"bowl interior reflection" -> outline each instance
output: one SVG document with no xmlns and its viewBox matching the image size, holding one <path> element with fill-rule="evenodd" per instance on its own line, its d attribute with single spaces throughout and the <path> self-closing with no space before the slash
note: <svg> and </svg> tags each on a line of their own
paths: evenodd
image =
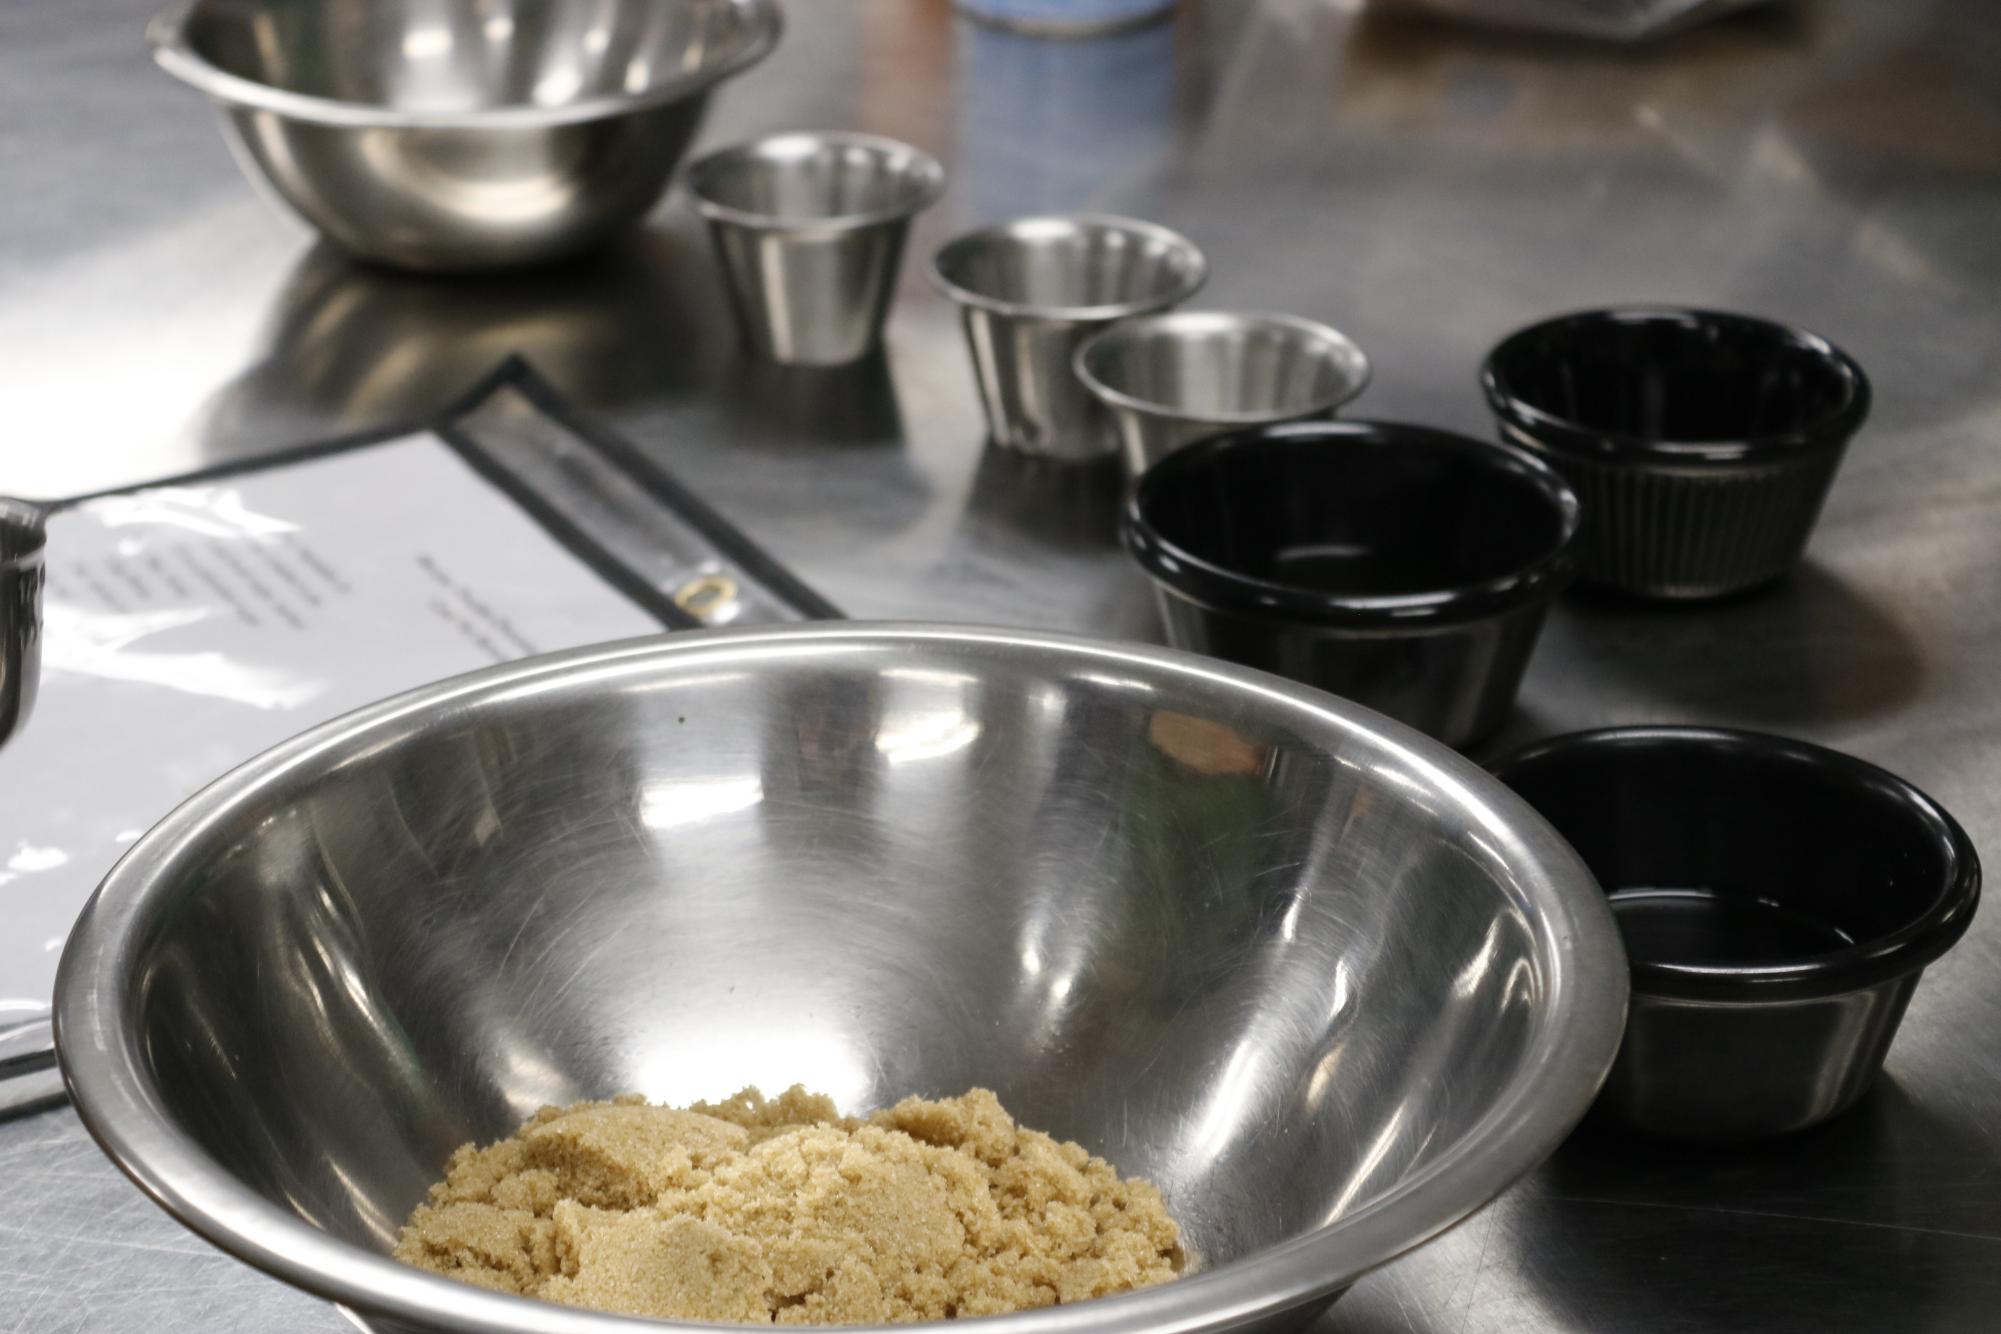
<svg viewBox="0 0 2001 1334">
<path fill-rule="evenodd" d="M 724 62 L 756 34 L 744 10 L 727 3 L 662 4 L 647 0 L 373 0 L 363 4 L 257 4 L 205 3 L 189 20 L 188 41 L 199 56 L 231 75 L 280 90 L 342 102 L 417 112 L 454 113 L 514 107 L 560 107 L 597 98 L 643 95 Z"/>
</svg>

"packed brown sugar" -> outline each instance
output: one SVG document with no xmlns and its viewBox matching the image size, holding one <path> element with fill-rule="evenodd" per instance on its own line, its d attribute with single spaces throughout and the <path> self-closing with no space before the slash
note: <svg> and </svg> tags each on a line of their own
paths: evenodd
<svg viewBox="0 0 2001 1334">
<path fill-rule="evenodd" d="M 608 1312 L 688 1320 L 838 1324 L 904 1322 L 998 1313 L 1080 1301 L 1170 1280 L 1184 1264 L 1177 1228 L 1151 1184 L 1126 1179 L 1080 1147 L 1019 1126 L 986 1089 L 938 1102 L 912 1098 L 864 1120 L 840 1118 L 831 1100 L 796 1087 L 771 1100 L 751 1088 L 722 1103 L 667 1109 L 634 1097 L 541 1110 L 517 1135 L 488 1147 L 464 1146 L 405 1228 L 395 1254 L 404 1261 L 482 1287 Z"/>
</svg>

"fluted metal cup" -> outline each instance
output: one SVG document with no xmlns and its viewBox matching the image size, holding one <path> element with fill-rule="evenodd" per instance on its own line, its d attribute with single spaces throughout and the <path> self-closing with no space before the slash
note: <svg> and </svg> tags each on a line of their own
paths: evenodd
<svg viewBox="0 0 2001 1334">
<path fill-rule="evenodd" d="M 1072 363 L 1080 343 L 1120 320 L 1161 311 L 1191 298 L 1207 278 L 1206 260 L 1184 236 L 1150 223 L 1115 216 L 1075 215 L 1022 218 L 964 234 L 947 243 L 934 257 L 934 277 L 961 309 L 991 436 L 1000 446 L 1059 459 L 1084 460 L 1111 454 L 1118 446 L 1110 415 L 1077 378 Z"/>
<path fill-rule="evenodd" d="M 944 168 L 928 154 L 892 139 L 855 133 L 797 132 L 770 136 L 710 153 L 691 166 L 686 178 L 696 209 L 705 217 L 746 337 L 762 354 L 777 362 L 798 365 L 840 365 L 861 359 L 879 344 L 911 217 L 934 203 L 943 190 Z"/>
<path fill-rule="evenodd" d="M 1075 357 L 1075 374 L 1111 413 L 1129 473 L 1135 477 L 1174 449 L 1230 430 L 1327 416 L 1359 394 L 1369 381 L 1369 361 L 1348 337 L 1323 324 L 1286 315 L 1224 312 L 1177 312 L 1126 321 L 1085 341 Z"/>
</svg>

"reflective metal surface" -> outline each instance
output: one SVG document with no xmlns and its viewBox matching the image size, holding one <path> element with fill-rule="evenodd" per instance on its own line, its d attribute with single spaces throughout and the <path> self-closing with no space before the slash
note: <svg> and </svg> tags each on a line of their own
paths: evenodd
<svg viewBox="0 0 2001 1334">
<path fill-rule="evenodd" d="M 1080 345 L 1074 363 L 1078 377 L 1112 414 L 1128 471 L 1135 476 L 1171 450 L 1229 429 L 1328 415 L 1361 393 L 1370 374 L 1367 359 L 1351 340 L 1325 325 L 1291 316 L 1226 312 L 1179 312 L 1124 321 Z"/>
<path fill-rule="evenodd" d="M 763 58 L 778 37 L 776 0 L 383 0 L 355 9 L 267 0 L 182 0 L 155 20 L 149 33 L 160 65 L 216 101 L 244 166 L 333 241 L 359 256 L 420 270 L 483 269 L 550 259 L 588 248 L 633 223 L 655 203 L 694 133 L 712 86 Z"/>
<path fill-rule="evenodd" d="M 712 240 L 745 334 L 761 354 L 786 365 L 838 365 L 856 361 L 878 347 L 912 217 L 935 202 L 944 189 L 944 170 L 934 157 L 904 144 L 875 136 L 826 132 L 790 132 L 721 150 L 690 165 L 686 183 L 695 208 L 709 221 Z"/>
<path fill-rule="evenodd" d="M 1215 305 L 1292 311 L 1348 331 L 1374 360 L 1369 414 L 1491 433 L 1475 378 L 1483 355 L 1507 332 L 1557 311 L 1645 300 L 1749 309 L 1826 333 L 1865 364 L 1879 392 L 1799 568 L 1769 591 L 1697 609 L 1643 607 L 1574 592 L 1554 606 L 1498 748 L 1545 734 L 1634 720 L 1718 723 L 1803 735 L 1884 764 L 1937 796 L 1992 858 L 2001 836 L 2001 588 L 2001 500 L 1993 481 L 2001 418 L 2001 14 L 1989 0 L 1809 0 L 1616 53 L 1395 20 L 1322 0 L 1190 0 L 1171 22 L 1107 41 L 1035 42 L 956 20 L 938 0 L 814 0 L 789 6 L 787 41 L 713 104 L 701 142 L 716 146 L 805 125 L 860 129 L 914 143 L 947 163 L 954 188 L 912 227 L 912 253 L 1015 210 L 1103 210 L 1161 220 L 1211 252 Z M 954 309 L 908 264 L 880 356 L 835 373 L 781 368 L 744 355 L 700 219 L 673 201 L 589 266 L 467 285 L 353 267 L 248 191 L 200 100 L 146 69 L 136 41 L 147 0 L 13 0 L 0 4 L 0 322 L 9 415 L 0 491 L 41 498 L 119 484 L 442 409 L 514 345 L 854 615 L 1027 624 L 1158 641 L 1150 588 L 1117 545 L 1118 469 L 1059 467 L 981 445 L 984 427 Z M 1878 1084 L 1850 1112 L 1814 1131 L 1742 1153 L 1649 1146 L 1588 1131 L 1466 1224 L 1355 1284 L 1314 1334 L 1826 1334 L 1831 1329 L 1990 1334 L 2000 1301 L 2001 914 L 1989 912 L 1924 976 Z M 139 1195 L 63 1109 L 0 1123 L 0 1331 L 25 1334 L 352 1334 L 335 1310 L 208 1247 Z"/>
<path fill-rule="evenodd" d="M 223 778 L 142 838 L 108 878 L 73 932 L 57 985 L 56 1036 L 76 1109 L 110 1155 L 167 1208 L 224 1249 L 399 1330 L 585 1332 L 628 1323 L 467 1288 L 384 1256 L 457 1144 L 509 1134 L 538 1106 L 635 1090 L 672 1103 L 801 1081 L 855 1111 L 983 1085 L 1022 1118 L 1159 1184 L 1202 1270 L 1158 1289 L 993 1320 L 995 1331 L 1236 1329 L 1297 1324 L 1361 1274 L 1459 1220 L 1541 1159 L 1584 1113 L 1617 1049 L 1626 1004 L 1626 962 L 1598 884 L 1556 834 L 1503 785 L 1446 750 L 1354 705 L 1190 656 L 1006 631 L 826 626 L 669 637 L 550 656 L 425 688 L 313 731 Z"/>
<path fill-rule="evenodd" d="M 1095 397 L 1075 378 L 1074 355 L 1085 338 L 1121 319 L 1167 308 L 1191 297 L 1207 279 L 1206 260 L 1187 238 L 1149 223 L 1111 216 L 1054 216 L 1017 219 L 956 237 L 937 252 L 932 267 L 939 286 L 960 308 L 992 440 L 1005 448 L 1074 461 L 1110 454 L 1117 447 L 1110 421 Z"/>
</svg>

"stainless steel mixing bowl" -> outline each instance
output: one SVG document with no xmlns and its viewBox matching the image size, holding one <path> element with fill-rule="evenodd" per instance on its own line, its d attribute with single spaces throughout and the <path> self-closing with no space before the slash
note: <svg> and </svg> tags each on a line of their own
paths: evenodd
<svg viewBox="0 0 2001 1334">
<path fill-rule="evenodd" d="M 375 1330 L 595 1334 L 653 1326 L 465 1287 L 387 1258 L 399 1225 L 459 1142 L 508 1134 L 538 1106 L 630 1089 L 672 1102 L 803 1081 L 855 1109 L 985 1084 L 1022 1118 L 1157 1181 L 1204 1264 L 1192 1277 L 1135 1294 L 979 1321 L 990 1334 L 1132 1334 L 1277 1327 L 1310 1315 L 1360 1275 L 1468 1215 L 1544 1156 L 1586 1108 L 1613 1057 L 1624 1019 L 1626 964 L 1600 890 L 1568 845 L 1500 783 L 1437 744 L 1361 708 L 1270 676 L 1170 651 L 1003 630 L 829 624 L 669 637 L 560 654 L 430 686 L 325 725 L 226 775 L 143 837 L 107 879 L 71 936 L 57 987 L 58 1042 L 78 1112 L 112 1158 L 171 1213 L 236 1256 L 352 1309 Z"/>
<path fill-rule="evenodd" d="M 334 242 L 362 257 L 422 270 L 481 269 L 545 260 L 588 248 L 635 221 L 656 202 L 695 131 L 712 87 L 769 54 L 781 29 L 776 0 L 369 0 L 362 4 L 259 0 L 184 0 L 155 18 L 148 35 L 160 66 L 215 100 L 245 167 Z"/>
</svg>

